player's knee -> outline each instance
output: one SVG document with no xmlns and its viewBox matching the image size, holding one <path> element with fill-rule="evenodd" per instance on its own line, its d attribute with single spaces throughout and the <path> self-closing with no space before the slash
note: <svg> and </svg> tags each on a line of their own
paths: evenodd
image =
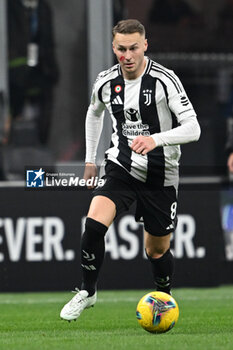
<svg viewBox="0 0 233 350">
<path fill-rule="evenodd" d="M 109 219 L 103 217 L 102 213 L 95 212 L 91 212 L 90 214 L 89 212 L 87 217 L 106 226 L 109 226 L 109 224 L 108 224 L 110 220 L 107 220 Z"/>
<path fill-rule="evenodd" d="M 102 198 L 94 197 L 94 198 L 91 203 L 87 216 L 92 219 L 96 221 L 101 223 L 106 226 L 109 227 L 112 222 L 113 221 L 116 214 L 116 208 L 115 203 L 110 200 L 111 199 L 100 197 Z"/>
<path fill-rule="evenodd" d="M 162 257 L 166 252 L 167 251 L 167 247 L 164 247 L 160 246 L 162 247 L 148 247 L 146 248 L 146 252 L 147 256 L 153 259 L 158 259 Z"/>
</svg>

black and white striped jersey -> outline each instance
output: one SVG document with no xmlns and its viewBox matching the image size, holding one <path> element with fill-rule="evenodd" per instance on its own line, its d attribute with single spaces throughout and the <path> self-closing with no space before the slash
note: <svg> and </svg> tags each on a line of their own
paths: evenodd
<svg viewBox="0 0 233 350">
<path fill-rule="evenodd" d="M 199 125 L 196 119 L 196 114 L 179 79 L 174 72 L 168 69 L 146 57 L 147 65 L 142 75 L 133 81 L 124 79 L 119 64 L 99 74 L 94 85 L 91 101 L 87 114 L 86 125 L 86 162 L 95 162 L 96 150 L 101 130 L 104 111 L 106 107 L 111 115 L 113 129 L 110 148 L 106 152 L 106 157 L 124 168 L 134 177 L 143 182 L 165 186 L 178 185 L 178 169 L 180 154 L 180 144 L 190 142 L 199 138 L 200 132 Z M 139 135 L 152 136 L 156 143 L 157 147 L 146 155 L 137 154 L 129 148 L 134 138 Z"/>
</svg>

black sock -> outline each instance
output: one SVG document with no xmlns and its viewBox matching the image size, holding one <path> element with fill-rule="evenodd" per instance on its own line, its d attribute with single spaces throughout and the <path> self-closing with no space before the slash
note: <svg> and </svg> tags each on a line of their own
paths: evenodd
<svg viewBox="0 0 233 350">
<path fill-rule="evenodd" d="M 81 288 L 87 290 L 90 296 L 94 294 L 96 290 L 97 281 L 99 273 L 102 263 L 104 259 L 105 249 L 104 235 L 108 229 L 108 227 L 97 221 L 87 217 L 85 227 L 85 231 L 82 236 L 81 241 L 81 262 L 83 279 L 82 283 Z"/>
<path fill-rule="evenodd" d="M 170 294 L 171 289 L 172 285 L 172 281 L 174 268 L 174 258 L 172 254 L 169 249 L 163 256 L 157 259 L 151 257 L 147 255 L 148 258 L 151 263 L 153 276 L 157 291 L 161 291 Z"/>
</svg>

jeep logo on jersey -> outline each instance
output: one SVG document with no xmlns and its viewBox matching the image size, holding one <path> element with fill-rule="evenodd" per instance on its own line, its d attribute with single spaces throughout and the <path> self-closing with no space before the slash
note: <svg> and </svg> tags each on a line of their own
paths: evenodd
<svg viewBox="0 0 233 350">
<path fill-rule="evenodd" d="M 137 110 L 136 110 L 132 108 L 129 109 L 124 111 L 125 118 L 133 122 L 136 122 L 141 121 L 141 117 Z"/>
</svg>

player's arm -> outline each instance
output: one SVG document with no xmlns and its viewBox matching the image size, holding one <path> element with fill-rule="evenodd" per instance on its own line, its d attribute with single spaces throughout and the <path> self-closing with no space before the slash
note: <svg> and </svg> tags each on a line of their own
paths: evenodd
<svg viewBox="0 0 233 350">
<path fill-rule="evenodd" d="M 233 173 L 233 152 L 231 153 L 229 154 L 231 155 L 229 155 L 227 163 L 229 171 L 232 173 Z"/>
<path fill-rule="evenodd" d="M 167 81 L 168 102 L 168 106 L 170 110 L 176 117 L 178 126 L 175 128 L 152 135 L 151 135 L 155 142 L 157 146 L 162 146 L 179 145 L 199 140 L 201 132 L 200 126 L 196 117 L 196 114 L 190 101 L 187 95 L 181 82 L 174 72 L 170 72 L 173 76 L 173 81 L 177 82 L 175 84 L 170 80 Z"/>
<path fill-rule="evenodd" d="M 179 145 L 195 141 L 197 141 L 200 137 L 201 130 L 198 122 L 196 116 L 190 116 L 180 121 L 180 125 L 175 128 L 172 129 L 164 132 L 158 133 L 151 135 L 156 144 L 156 146 L 164 146 Z"/>
<path fill-rule="evenodd" d="M 227 137 L 226 150 L 228 157 L 227 164 L 229 171 L 229 172 L 233 173 L 233 117 L 232 117 L 228 119 L 227 126 Z"/>
<path fill-rule="evenodd" d="M 150 136 L 137 136 L 133 141 L 131 145 L 132 150 L 143 155 L 145 155 L 156 147 L 163 146 L 168 146 L 187 143 L 198 140 L 200 136 L 200 127 L 198 122 L 195 116 L 187 118 L 181 121 L 181 125 L 173 129 L 163 132 L 153 134 Z"/>
<path fill-rule="evenodd" d="M 187 95 L 181 82 L 174 72 L 171 71 L 175 84 L 170 80 L 165 83 L 167 83 L 168 101 L 168 106 L 170 110 L 176 117 L 178 126 L 170 130 L 162 132 L 158 134 L 152 135 L 157 145 L 158 146 L 179 145 L 199 140 L 201 132 L 200 126 L 196 117 L 195 111 Z"/>
<path fill-rule="evenodd" d="M 178 126 L 172 129 L 158 133 L 153 134 L 150 136 L 139 136 L 134 139 L 131 145 L 131 147 L 136 153 L 140 153 L 144 155 L 156 147 L 165 146 L 179 145 L 191 142 L 196 141 L 200 138 L 200 132 L 201 134 L 200 126 L 197 120 L 195 112 L 192 105 L 187 96 L 182 84 L 177 76 L 172 72 L 173 76 L 173 81 L 177 81 L 175 85 L 171 80 L 167 79 L 168 106 L 172 113 L 174 113 L 177 119 Z"/>
<path fill-rule="evenodd" d="M 83 177 L 86 181 L 91 178 L 97 176 L 96 157 L 97 149 L 99 142 L 103 126 L 104 113 L 105 105 L 100 101 L 98 97 L 98 93 L 95 86 L 94 87 L 90 104 L 86 115 L 85 130 L 86 151 L 85 162 L 85 168 Z M 87 188 L 93 188 L 91 185 Z"/>
<path fill-rule="evenodd" d="M 196 141 L 200 138 L 200 134 L 201 132 L 199 124 L 197 120 L 195 112 L 192 105 L 188 99 L 182 85 L 178 79 L 182 90 L 178 93 L 174 85 L 170 84 L 168 87 L 169 95 L 169 107 L 171 111 L 175 114 L 179 126 L 169 130 L 158 133 L 153 134 L 150 136 L 139 136 L 134 139 L 131 145 L 132 150 L 143 155 L 154 149 L 155 147 L 166 146 L 179 145 L 191 142 Z M 185 105 L 183 102 L 185 98 Z"/>
</svg>

